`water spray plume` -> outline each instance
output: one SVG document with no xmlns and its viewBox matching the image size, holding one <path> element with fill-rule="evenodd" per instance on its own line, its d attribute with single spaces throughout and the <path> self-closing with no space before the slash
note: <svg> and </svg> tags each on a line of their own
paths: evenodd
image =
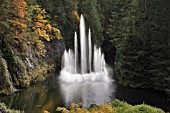
<svg viewBox="0 0 170 113">
<path fill-rule="evenodd" d="M 108 74 L 109 74 L 104 57 L 104 55 L 101 51 L 101 49 L 94 45 L 94 48 L 92 45 L 91 32 L 90 27 L 88 33 L 88 37 L 86 37 L 85 23 L 83 15 L 81 15 L 80 22 L 80 52 L 78 52 L 78 41 L 77 34 L 75 31 L 74 40 L 74 52 L 70 49 L 67 51 L 66 49 L 63 56 L 62 66 L 63 66 L 59 77 L 61 81 L 66 82 L 76 82 L 93 81 L 106 81 L 110 80 Z M 92 48 L 94 49 L 92 54 Z M 79 61 L 80 59 L 80 63 Z M 80 69 L 79 67 L 80 65 Z"/>
</svg>

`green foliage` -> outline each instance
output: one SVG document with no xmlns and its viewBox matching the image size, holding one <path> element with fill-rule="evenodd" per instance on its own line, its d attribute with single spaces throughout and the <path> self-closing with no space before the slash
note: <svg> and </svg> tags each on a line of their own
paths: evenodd
<svg viewBox="0 0 170 113">
<path fill-rule="evenodd" d="M 133 87 L 154 88 L 159 90 L 168 91 L 170 82 L 168 78 L 170 74 L 169 67 L 170 58 L 169 51 L 170 53 L 169 27 L 170 23 L 169 18 L 169 12 L 168 14 L 169 8 L 169 2 L 165 1 L 157 0 L 145 1 L 147 0 L 126 0 L 120 1 L 116 0 L 114 9 L 112 13 L 112 17 L 110 20 L 110 24 L 107 31 L 110 39 L 117 48 L 117 52 L 115 65 L 116 75 L 120 83 L 124 83 L 125 80 L 127 85 L 129 85 Z"/>
<path fill-rule="evenodd" d="M 8 108 L 4 103 L 0 103 L 0 109 L 1 107 L 0 112 L 5 113 L 3 112 L 7 113 L 5 112 L 14 113 L 21 113 L 21 111 L 17 110 L 13 110 Z M 2 110 L 4 111 L 1 111 Z"/>
<path fill-rule="evenodd" d="M 15 85 L 19 87 L 27 87 L 25 86 L 29 85 L 29 81 L 28 76 L 27 74 L 25 65 L 21 58 L 18 55 L 17 57 L 17 53 L 15 49 L 11 46 L 5 42 L 3 42 L 3 46 L 1 47 L 3 47 L 2 52 L 4 53 L 3 56 L 6 60 L 7 58 L 8 69 L 9 67 L 9 72 L 10 72 L 13 83 Z"/>
<path fill-rule="evenodd" d="M 107 28 L 110 23 L 109 20 L 111 18 L 112 14 L 112 12 L 114 8 L 113 5 L 114 7 L 114 1 L 112 0 L 97 0 L 97 8 L 99 13 L 102 26 L 103 30 L 103 34 L 102 32 L 104 38 L 107 39 L 108 39 L 108 36 L 106 32 L 107 32 Z"/>
<path fill-rule="evenodd" d="M 0 20 L 0 30 L 1 28 L 0 33 L 1 36 L 0 37 L 1 38 L 3 34 L 6 34 L 8 27 L 9 29 L 9 23 L 5 20 L 8 20 L 6 19 L 10 17 L 9 16 L 7 12 L 8 12 L 8 11 L 10 0 L 1 0 L 0 3 L 0 13 L 1 11 Z"/>
<path fill-rule="evenodd" d="M 152 85 L 152 83 L 149 78 L 150 78 L 150 76 L 148 72 L 148 66 L 150 63 L 151 62 L 149 58 L 149 54 L 147 51 L 149 47 L 150 46 L 145 45 L 144 41 L 141 39 L 132 36 L 132 37 L 125 39 L 122 43 L 119 49 L 118 50 L 116 58 L 115 67 L 116 67 L 115 69 L 117 74 L 116 75 L 120 82 L 124 81 L 128 81 L 128 83 L 126 82 L 126 85 L 130 85 L 133 87 L 147 87 Z"/>
<path fill-rule="evenodd" d="M 153 82 L 154 86 L 155 89 L 164 90 L 166 91 L 169 87 L 170 81 L 166 78 L 169 78 L 170 72 L 168 69 L 169 68 L 170 58 L 170 53 L 169 55 L 170 49 L 170 44 L 169 31 L 170 19 L 169 21 L 170 16 L 168 12 L 170 11 L 169 4 L 170 6 L 170 3 L 167 1 L 163 1 L 157 0 L 153 2 L 148 2 L 148 6 L 150 6 L 152 7 L 149 7 L 148 12 L 150 18 L 149 29 L 148 29 L 151 40 L 150 42 L 151 48 L 151 52 L 152 50 L 150 57 L 151 62 L 149 70 L 149 73 L 152 77 L 151 81 Z M 159 81 L 160 82 L 155 82 L 155 81 Z M 161 13 L 158 13 L 159 12 Z"/>
<path fill-rule="evenodd" d="M 18 45 L 22 43 L 21 38 L 25 37 L 25 31 L 27 27 L 26 22 L 26 13 L 27 13 L 26 9 L 27 5 L 25 1 L 23 0 L 18 1 L 16 0 L 4 0 L 1 5 L 0 7 L 4 7 L 0 10 L 2 10 L 1 15 L 2 13 L 1 22 L 1 30 L 0 37 L 3 38 L 8 41 L 8 43 L 15 47 L 19 48 Z"/>
<path fill-rule="evenodd" d="M 61 31 L 62 35 L 65 39 L 65 42 L 66 46 L 70 48 L 74 46 L 73 45 L 74 32 L 78 30 L 79 17 L 78 10 L 78 5 L 77 7 L 78 1 L 76 0 L 71 0 L 67 1 L 59 0 L 61 1 L 51 0 L 46 1 L 42 0 L 38 0 L 38 3 L 50 13 L 51 18 L 53 18 L 52 23 L 54 25 L 58 25 L 58 26 Z"/>
<path fill-rule="evenodd" d="M 78 104 L 72 103 L 70 107 L 70 110 L 68 110 L 65 108 L 58 107 L 57 110 L 58 111 L 62 111 L 62 113 L 166 113 L 163 110 L 146 105 L 145 104 L 133 106 L 125 102 L 120 101 L 118 100 L 114 100 L 114 101 L 108 104 L 105 104 L 98 106 L 93 107 L 89 109 L 85 108 L 81 108 L 81 104 Z"/>
<path fill-rule="evenodd" d="M 160 109 L 154 109 L 153 107 L 146 105 L 143 104 L 141 105 L 134 106 L 133 110 L 132 108 L 126 111 L 125 113 L 162 113 L 164 112 Z"/>
<path fill-rule="evenodd" d="M 24 0 L 0 0 L 0 13 L 1 11 L 0 20 L 0 51 L 2 51 L 3 59 L 0 68 L 3 72 L 2 71 L 2 76 L 0 75 L 1 80 L 0 85 L 0 93 L 10 94 L 12 89 L 12 85 L 13 85 L 19 88 L 28 86 L 31 83 L 44 80 L 47 75 L 45 74 L 51 72 L 51 70 L 55 70 L 54 67 L 58 62 L 56 64 L 56 57 L 61 59 L 61 55 L 56 55 L 49 57 L 48 53 L 49 54 L 59 54 L 63 53 L 58 51 L 60 50 L 62 45 L 64 49 L 64 45 L 59 42 L 61 38 L 61 34 L 58 25 L 57 21 L 52 20 L 51 16 L 39 5 L 37 5 L 37 0 L 30 0 L 32 1 Z M 50 50 L 53 46 L 58 47 L 56 50 L 58 52 L 54 52 L 55 50 Z M 75 18 L 76 12 L 74 8 L 74 15 L 70 12 Z M 51 46 L 47 48 L 47 43 Z M 53 42 L 55 39 L 55 45 Z M 71 3 L 69 1 L 70 5 L 71 7 Z M 72 20 L 70 23 L 72 24 Z"/>
<path fill-rule="evenodd" d="M 48 71 L 49 71 L 53 69 L 55 67 L 52 65 L 48 65 L 44 62 L 42 62 L 42 63 L 37 65 L 35 68 L 36 69 L 33 69 L 28 72 L 29 78 L 32 83 L 34 83 L 45 80 L 45 78 L 46 78 L 48 74 L 47 75 Z"/>
<path fill-rule="evenodd" d="M 30 26 L 33 31 L 34 29 L 34 33 L 35 31 L 39 36 L 39 38 L 43 38 L 47 40 L 48 41 L 52 40 L 52 39 L 56 38 L 60 39 L 61 37 L 60 30 L 57 28 L 52 26 L 49 21 L 48 19 L 48 15 L 46 13 L 45 9 L 42 9 L 41 6 L 37 5 L 33 5 L 35 6 L 30 6 L 30 10 L 32 10 L 31 14 L 32 13 L 30 16 L 33 16 L 32 21 L 33 26 L 32 27 Z"/>
<path fill-rule="evenodd" d="M 56 39 L 61 39 L 61 36 L 60 31 L 57 26 L 55 27 L 53 26 L 49 20 L 49 17 L 46 12 L 45 9 L 42 9 L 41 6 L 37 5 L 31 5 L 28 9 L 28 14 L 27 19 L 28 23 L 27 36 L 29 38 L 23 39 L 26 44 L 27 44 L 25 48 L 27 48 L 27 46 L 35 46 L 33 47 L 35 50 L 37 55 L 40 56 L 42 55 L 43 57 L 46 53 L 45 46 L 44 42 L 46 41 L 50 41 Z"/>
<path fill-rule="evenodd" d="M 10 78 L 10 72 L 9 74 L 8 69 L 6 61 L 0 56 L 0 74 L 1 72 L 0 79 L 0 94 L 6 94 L 7 95 L 12 93 L 13 92 L 13 88 Z"/>
<path fill-rule="evenodd" d="M 102 34 L 103 33 L 103 29 L 101 21 L 99 12 L 97 8 L 97 0 L 93 0 L 89 1 L 90 0 L 83 0 L 79 1 L 78 8 L 79 6 L 79 13 L 84 15 L 84 16 L 86 23 L 86 28 L 91 28 L 92 34 L 92 41 L 95 42 L 93 43 L 98 45 L 100 46 L 102 45 L 104 38 Z"/>
<path fill-rule="evenodd" d="M 107 34 L 108 34 L 110 39 L 115 46 L 119 47 L 119 45 L 122 41 L 122 40 L 131 36 L 131 35 L 136 36 L 141 36 L 142 38 L 141 30 L 143 30 L 144 29 L 140 29 L 141 25 L 140 22 L 142 21 L 143 15 L 140 11 L 139 6 L 139 0 L 121 0 L 123 1 L 116 0 L 115 3 L 114 8 L 112 14 L 112 18 L 110 20 L 110 25 L 108 25 Z"/>
<path fill-rule="evenodd" d="M 127 102 L 118 101 L 120 100 L 116 100 L 111 103 L 113 108 L 114 110 L 115 108 L 116 113 L 166 113 L 162 110 L 157 108 L 155 108 L 151 106 L 149 106 L 145 104 L 137 105 L 133 106 L 126 103 Z"/>
</svg>

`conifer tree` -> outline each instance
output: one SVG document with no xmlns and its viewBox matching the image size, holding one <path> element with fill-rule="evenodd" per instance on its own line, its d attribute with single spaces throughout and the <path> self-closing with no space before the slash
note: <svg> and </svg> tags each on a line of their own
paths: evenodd
<svg viewBox="0 0 170 113">
<path fill-rule="evenodd" d="M 149 1 L 135 0 L 128 1 L 125 0 L 126 5 L 119 1 L 115 5 L 118 7 L 113 13 L 111 21 L 112 24 L 109 26 L 108 33 L 113 43 L 117 45 L 117 53 L 115 65 L 117 76 L 121 83 L 126 85 L 130 85 L 134 87 L 142 87 L 153 88 L 166 91 L 169 93 L 169 86 L 170 82 L 169 75 L 170 74 L 169 67 L 170 57 L 169 53 L 170 49 L 169 42 L 170 44 L 169 35 L 169 26 L 170 24 L 168 10 L 169 12 L 169 6 L 168 8 L 169 3 L 168 1 L 154 0 Z M 134 3 L 138 3 L 135 6 Z"/>
<path fill-rule="evenodd" d="M 101 22 L 99 13 L 97 9 L 97 0 L 90 0 L 92 1 L 86 0 L 82 0 L 80 1 L 79 2 L 79 6 L 78 4 L 79 9 L 79 13 L 84 15 L 86 23 L 86 27 L 89 28 L 90 26 L 92 33 L 92 39 L 94 43 L 100 46 L 102 43 L 104 39 L 102 34 L 103 32 L 102 24 Z"/>
<path fill-rule="evenodd" d="M 106 33 L 107 29 L 108 26 L 110 22 L 109 21 L 110 17 L 111 19 L 112 12 L 114 8 L 114 2 L 116 1 L 112 0 L 97 0 L 97 7 L 100 17 L 103 29 L 103 35 L 105 39 L 107 38 L 108 40 L 108 34 Z"/>
<path fill-rule="evenodd" d="M 14 37 L 16 41 L 16 42 L 20 41 L 21 38 L 24 37 L 25 33 L 24 32 L 27 27 L 26 20 L 26 11 L 27 5 L 25 1 L 23 0 L 11 0 L 10 2 L 9 9 L 8 11 L 10 16 L 7 20 L 9 23 L 10 27 L 10 31 L 15 35 Z"/>
<path fill-rule="evenodd" d="M 149 31 L 148 29 L 150 35 L 149 35 L 151 39 L 150 46 L 151 44 L 151 53 L 152 53 L 150 57 L 151 63 L 149 73 L 151 77 L 151 81 L 153 82 L 155 88 L 165 90 L 170 82 L 169 79 L 167 82 L 167 78 L 169 78 L 170 73 L 168 69 L 169 68 L 170 56 L 169 51 L 170 53 L 170 48 L 169 44 L 170 42 L 168 34 L 169 34 L 169 27 L 170 23 L 168 11 L 169 11 L 169 6 L 168 8 L 169 2 L 165 1 L 156 0 L 154 1 L 149 1 L 147 2 L 148 6 L 148 15 L 150 20 L 149 29 Z M 155 82 L 158 81 L 160 82 Z"/>
<path fill-rule="evenodd" d="M 61 31 L 63 37 L 64 37 L 66 45 L 66 47 L 73 47 L 73 44 L 74 32 L 78 30 L 79 17 L 77 3 L 78 5 L 78 0 L 73 0 L 65 1 L 61 0 L 61 1 L 52 0 L 46 1 L 42 0 L 38 0 L 38 3 L 50 13 L 51 15 L 53 25 L 57 24 L 59 28 Z"/>
<path fill-rule="evenodd" d="M 9 17 L 8 13 L 8 9 L 10 4 L 10 0 L 1 0 L 0 3 L 0 13 L 1 11 L 0 20 L 0 30 L 1 28 L 0 33 L 0 38 L 5 38 L 5 35 L 7 35 L 7 32 L 9 28 L 9 22 L 8 24 L 7 20 Z"/>
</svg>

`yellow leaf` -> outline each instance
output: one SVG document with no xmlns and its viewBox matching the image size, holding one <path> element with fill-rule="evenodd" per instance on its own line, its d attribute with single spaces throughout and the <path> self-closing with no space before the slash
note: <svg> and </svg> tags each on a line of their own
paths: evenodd
<svg viewBox="0 0 170 113">
<path fill-rule="evenodd" d="M 79 23 L 80 21 L 80 17 L 78 13 L 79 12 L 75 10 L 73 11 L 72 12 L 72 13 L 76 18 Z"/>
<path fill-rule="evenodd" d="M 35 26 L 38 27 L 43 27 L 44 25 L 43 24 L 39 22 L 35 22 Z"/>
<path fill-rule="evenodd" d="M 44 113 L 51 113 L 49 112 L 45 110 Z"/>
<path fill-rule="evenodd" d="M 46 28 L 47 31 L 51 31 L 52 30 L 52 26 L 49 24 L 47 24 L 45 28 Z"/>
<path fill-rule="evenodd" d="M 44 23 L 48 21 L 46 20 L 39 20 L 39 22 L 40 22 Z"/>
</svg>

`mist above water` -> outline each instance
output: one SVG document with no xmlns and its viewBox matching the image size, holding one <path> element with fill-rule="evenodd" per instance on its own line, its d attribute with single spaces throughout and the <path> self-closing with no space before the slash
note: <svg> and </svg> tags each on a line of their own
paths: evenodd
<svg viewBox="0 0 170 113">
<path fill-rule="evenodd" d="M 63 99 L 66 106 L 67 107 L 69 107 L 72 102 L 76 102 L 77 103 L 82 102 L 83 107 L 88 107 L 93 104 L 99 105 L 102 104 L 111 102 L 115 97 L 114 95 L 116 88 L 116 84 L 115 86 L 114 82 L 85 82 L 87 83 L 64 84 L 60 84 L 61 94 L 63 95 Z"/>
</svg>

